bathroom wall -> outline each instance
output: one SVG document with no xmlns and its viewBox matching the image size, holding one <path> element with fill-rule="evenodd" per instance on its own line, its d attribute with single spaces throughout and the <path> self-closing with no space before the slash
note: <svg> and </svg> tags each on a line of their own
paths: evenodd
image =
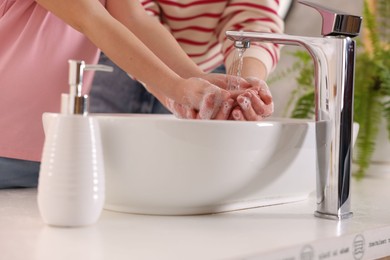
<svg viewBox="0 0 390 260">
<path fill-rule="evenodd" d="M 321 29 L 322 19 L 318 12 L 301 4 L 294 0 L 294 3 L 287 17 L 285 27 L 285 34 L 308 36 L 321 36 Z M 283 116 L 283 112 L 289 99 L 291 91 L 294 89 L 295 85 L 294 74 L 286 78 L 279 80 L 270 84 L 271 90 L 273 94 L 275 103 L 275 111 L 274 116 L 279 117 Z M 340 10 L 346 13 L 362 16 L 362 12 L 363 0 L 309 0 L 311 1 L 328 7 L 335 10 Z M 298 47 L 285 46 L 282 50 L 280 61 L 274 73 L 276 74 L 281 71 L 283 71 L 290 66 L 295 60 L 287 53 L 299 49 Z"/>
</svg>

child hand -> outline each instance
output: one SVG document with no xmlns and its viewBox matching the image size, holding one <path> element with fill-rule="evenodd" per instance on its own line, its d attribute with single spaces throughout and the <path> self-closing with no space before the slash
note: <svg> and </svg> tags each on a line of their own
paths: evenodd
<svg viewBox="0 0 390 260">
<path fill-rule="evenodd" d="M 252 77 L 246 78 L 247 82 L 251 84 L 251 87 L 245 90 L 244 89 L 244 93 L 238 95 L 236 98 L 238 106 L 233 109 L 232 114 L 233 119 L 240 120 L 257 121 L 269 116 L 273 113 L 274 109 L 274 105 L 271 93 L 265 81 Z"/>
</svg>

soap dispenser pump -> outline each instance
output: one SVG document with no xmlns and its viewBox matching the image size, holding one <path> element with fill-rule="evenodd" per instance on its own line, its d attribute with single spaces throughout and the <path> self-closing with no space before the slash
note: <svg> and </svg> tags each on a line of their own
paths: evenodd
<svg viewBox="0 0 390 260">
<path fill-rule="evenodd" d="M 112 72 L 113 68 L 109 66 L 99 64 L 95 65 L 85 64 L 85 62 L 81 60 L 69 60 L 69 81 L 68 81 L 70 89 L 69 90 L 69 94 L 62 94 L 61 111 L 64 114 L 76 114 L 87 115 L 89 108 L 89 102 L 88 95 L 83 95 L 82 92 L 83 79 L 84 71 L 95 71 Z"/>
<path fill-rule="evenodd" d="M 53 115 L 48 123 L 44 116 L 45 132 L 46 136 L 42 156 L 38 187 L 38 205 L 41 216 L 45 223 L 52 226 L 73 227 L 91 225 L 97 221 L 103 208 L 105 192 L 104 169 L 103 154 L 99 126 L 95 118 L 88 115 L 88 95 L 82 95 L 82 84 L 84 70 L 112 71 L 112 67 L 101 65 L 86 65 L 83 61 L 69 60 L 69 77 L 70 93 L 62 95 L 61 114 Z"/>
</svg>

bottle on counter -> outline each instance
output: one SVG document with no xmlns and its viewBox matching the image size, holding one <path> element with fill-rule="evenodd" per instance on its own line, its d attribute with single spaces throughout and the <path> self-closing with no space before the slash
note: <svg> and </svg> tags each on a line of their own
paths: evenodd
<svg viewBox="0 0 390 260">
<path fill-rule="evenodd" d="M 52 226 L 73 227 L 91 225 L 97 221 L 103 208 L 105 193 L 104 162 L 99 126 L 96 119 L 88 115 L 88 95 L 81 95 L 83 75 L 84 70 L 95 70 L 112 71 L 111 67 L 100 65 L 86 65 L 83 61 L 69 60 L 69 77 L 70 93 L 62 95 L 61 114 L 44 113 L 43 120 L 46 135 L 42 156 L 38 187 L 38 205 L 41 216 L 45 223 Z"/>
</svg>

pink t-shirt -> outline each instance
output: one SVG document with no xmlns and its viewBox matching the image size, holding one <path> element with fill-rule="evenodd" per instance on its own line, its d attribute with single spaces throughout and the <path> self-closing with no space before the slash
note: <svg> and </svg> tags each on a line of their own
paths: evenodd
<svg viewBox="0 0 390 260">
<path fill-rule="evenodd" d="M 68 59 L 81 59 L 88 63 L 96 63 L 100 51 L 84 36 L 32 0 L 0 0 L 0 157 L 12 158 L 36 161 L 40 161 L 44 139 L 42 123 L 42 113 L 47 112 L 59 112 L 61 93 L 69 93 L 68 78 Z M 85 73 L 84 92 L 88 92 L 93 74 Z"/>
</svg>

